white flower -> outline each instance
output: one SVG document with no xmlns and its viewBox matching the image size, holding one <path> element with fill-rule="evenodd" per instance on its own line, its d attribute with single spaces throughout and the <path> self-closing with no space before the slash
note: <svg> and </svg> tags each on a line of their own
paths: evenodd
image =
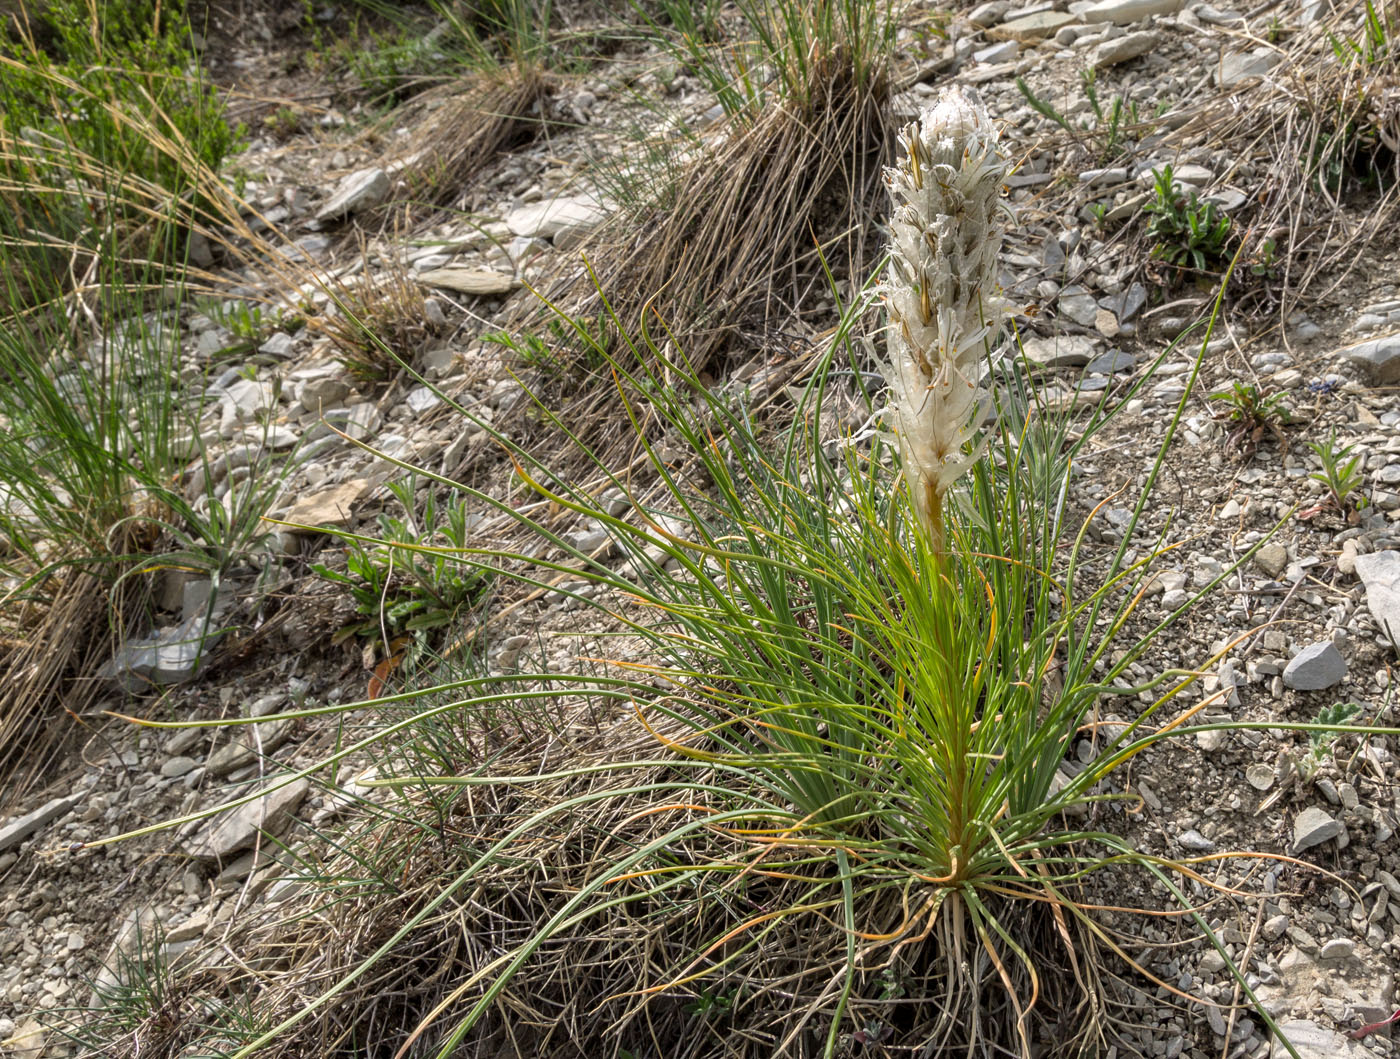
<svg viewBox="0 0 1400 1059">
<path fill-rule="evenodd" d="M 1000 334 L 1005 309 L 998 292 L 996 264 L 1006 209 L 998 197 L 1009 163 L 998 147 L 998 135 L 984 106 L 972 92 L 953 87 L 927 113 L 901 131 L 901 158 L 884 174 L 892 196 L 890 272 L 883 290 L 890 315 L 888 379 L 895 395 L 895 421 L 904 475 L 918 514 L 938 551 L 943 547 L 942 497 L 976 459 L 975 428 L 986 403 L 980 389 L 981 363 Z"/>
</svg>

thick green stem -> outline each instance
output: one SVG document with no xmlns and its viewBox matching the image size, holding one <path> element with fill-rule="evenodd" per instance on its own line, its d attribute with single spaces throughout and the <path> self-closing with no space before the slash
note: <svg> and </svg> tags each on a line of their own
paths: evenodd
<svg viewBox="0 0 1400 1059">
<path fill-rule="evenodd" d="M 941 562 L 945 552 L 945 531 L 943 513 L 942 494 L 933 479 L 925 479 L 923 483 L 924 501 L 920 507 L 929 541 L 934 554 Z"/>
</svg>

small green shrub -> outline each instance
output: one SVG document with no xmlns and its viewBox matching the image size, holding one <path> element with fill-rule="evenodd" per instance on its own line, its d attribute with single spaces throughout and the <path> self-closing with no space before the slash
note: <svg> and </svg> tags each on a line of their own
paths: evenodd
<svg viewBox="0 0 1400 1059">
<path fill-rule="evenodd" d="M 1201 201 L 1194 191 L 1184 195 L 1180 186 L 1174 179 L 1172 167 L 1168 165 L 1155 172 L 1154 197 L 1143 208 L 1150 218 L 1148 234 L 1154 240 L 1153 255 L 1180 267 L 1192 267 L 1201 272 L 1217 272 L 1228 264 L 1232 222 L 1214 203 Z"/>
<path fill-rule="evenodd" d="M 402 101 L 433 82 L 444 58 L 422 35 L 397 28 L 385 31 L 368 30 L 337 41 L 331 50 L 332 62 L 345 68 L 353 75 L 361 89 L 377 102 L 388 104 Z"/>
<path fill-rule="evenodd" d="M 349 589 L 358 617 L 336 633 L 340 641 L 354 637 L 383 640 L 390 656 L 402 653 L 412 662 L 432 647 L 432 633 L 457 623 L 483 600 L 491 582 L 481 568 L 460 554 L 469 544 L 470 521 L 464 500 L 441 506 L 430 490 L 419 511 L 415 477 L 388 486 L 406 513 L 404 518 L 382 514 L 379 518 L 380 538 L 375 541 L 348 539 L 345 572 L 321 563 L 312 566 L 317 575 Z"/>
<path fill-rule="evenodd" d="M 1340 729 L 1355 720 L 1363 711 L 1357 703 L 1336 703 L 1320 710 L 1313 723 L 1327 727 L 1332 730 L 1313 730 L 1308 733 L 1308 751 L 1297 764 L 1300 777 L 1304 783 L 1311 783 L 1342 734 Z"/>
<path fill-rule="evenodd" d="M 1127 87 L 1106 104 L 1100 99 L 1095 71 L 1091 69 L 1081 73 L 1081 87 L 1094 116 L 1094 124 L 1083 122 L 1075 125 L 1049 101 L 1037 95 L 1022 76 L 1016 79 L 1016 85 L 1022 96 L 1033 109 L 1079 139 L 1087 139 L 1090 154 L 1102 165 L 1110 165 L 1118 161 L 1129 149 L 1129 129 L 1143 122 L 1137 101 L 1131 99 Z M 1170 105 L 1163 103 L 1157 108 L 1153 116 L 1160 117 Z"/>
<path fill-rule="evenodd" d="M 596 354 L 596 350 L 605 344 L 610 333 L 608 320 L 602 316 L 591 318 L 549 319 L 545 325 L 545 333 L 525 331 L 517 335 L 507 331 L 488 332 L 482 336 L 483 341 L 499 346 L 513 354 L 521 366 L 538 371 L 547 378 L 557 380 L 591 376 L 608 368 L 606 360 Z"/>
<path fill-rule="evenodd" d="M 1393 53 L 1392 35 L 1395 29 L 1390 18 L 1378 11 L 1372 0 L 1365 0 L 1365 18 L 1362 25 L 1360 39 L 1356 40 L 1329 35 L 1329 39 L 1333 52 L 1339 61 L 1350 62 L 1358 61 L 1368 66 L 1379 64 L 1391 57 Z"/>
</svg>

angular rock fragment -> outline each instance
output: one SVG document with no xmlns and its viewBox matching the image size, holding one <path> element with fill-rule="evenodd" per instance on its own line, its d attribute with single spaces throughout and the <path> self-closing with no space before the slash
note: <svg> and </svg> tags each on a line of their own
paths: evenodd
<svg viewBox="0 0 1400 1059">
<path fill-rule="evenodd" d="M 1294 822 L 1292 852 L 1297 853 L 1336 838 L 1343 832 L 1343 825 L 1319 807 L 1309 806 L 1299 813 Z"/>
<path fill-rule="evenodd" d="M 306 779 L 299 779 L 273 789 L 257 799 L 212 819 L 187 842 L 187 849 L 190 855 L 206 860 L 223 860 L 254 845 L 261 833 L 276 834 L 285 829 L 295 811 L 310 790 Z"/>
</svg>

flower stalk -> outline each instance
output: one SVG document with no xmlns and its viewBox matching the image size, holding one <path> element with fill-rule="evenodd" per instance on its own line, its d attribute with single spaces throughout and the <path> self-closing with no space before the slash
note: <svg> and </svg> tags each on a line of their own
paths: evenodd
<svg viewBox="0 0 1400 1059">
<path fill-rule="evenodd" d="M 904 476 L 919 520 L 937 555 L 945 550 L 944 499 L 950 487 L 981 455 L 975 435 L 988 401 L 980 386 L 984 362 L 1000 333 L 1006 306 L 998 292 L 997 261 L 1007 209 L 998 196 L 1009 165 L 987 110 L 974 93 L 959 87 L 946 90 L 936 105 L 902 130 L 899 162 L 884 173 L 892 198 L 890 266 L 884 292 L 890 318 L 887 378 L 894 395 L 894 421 Z"/>
</svg>

